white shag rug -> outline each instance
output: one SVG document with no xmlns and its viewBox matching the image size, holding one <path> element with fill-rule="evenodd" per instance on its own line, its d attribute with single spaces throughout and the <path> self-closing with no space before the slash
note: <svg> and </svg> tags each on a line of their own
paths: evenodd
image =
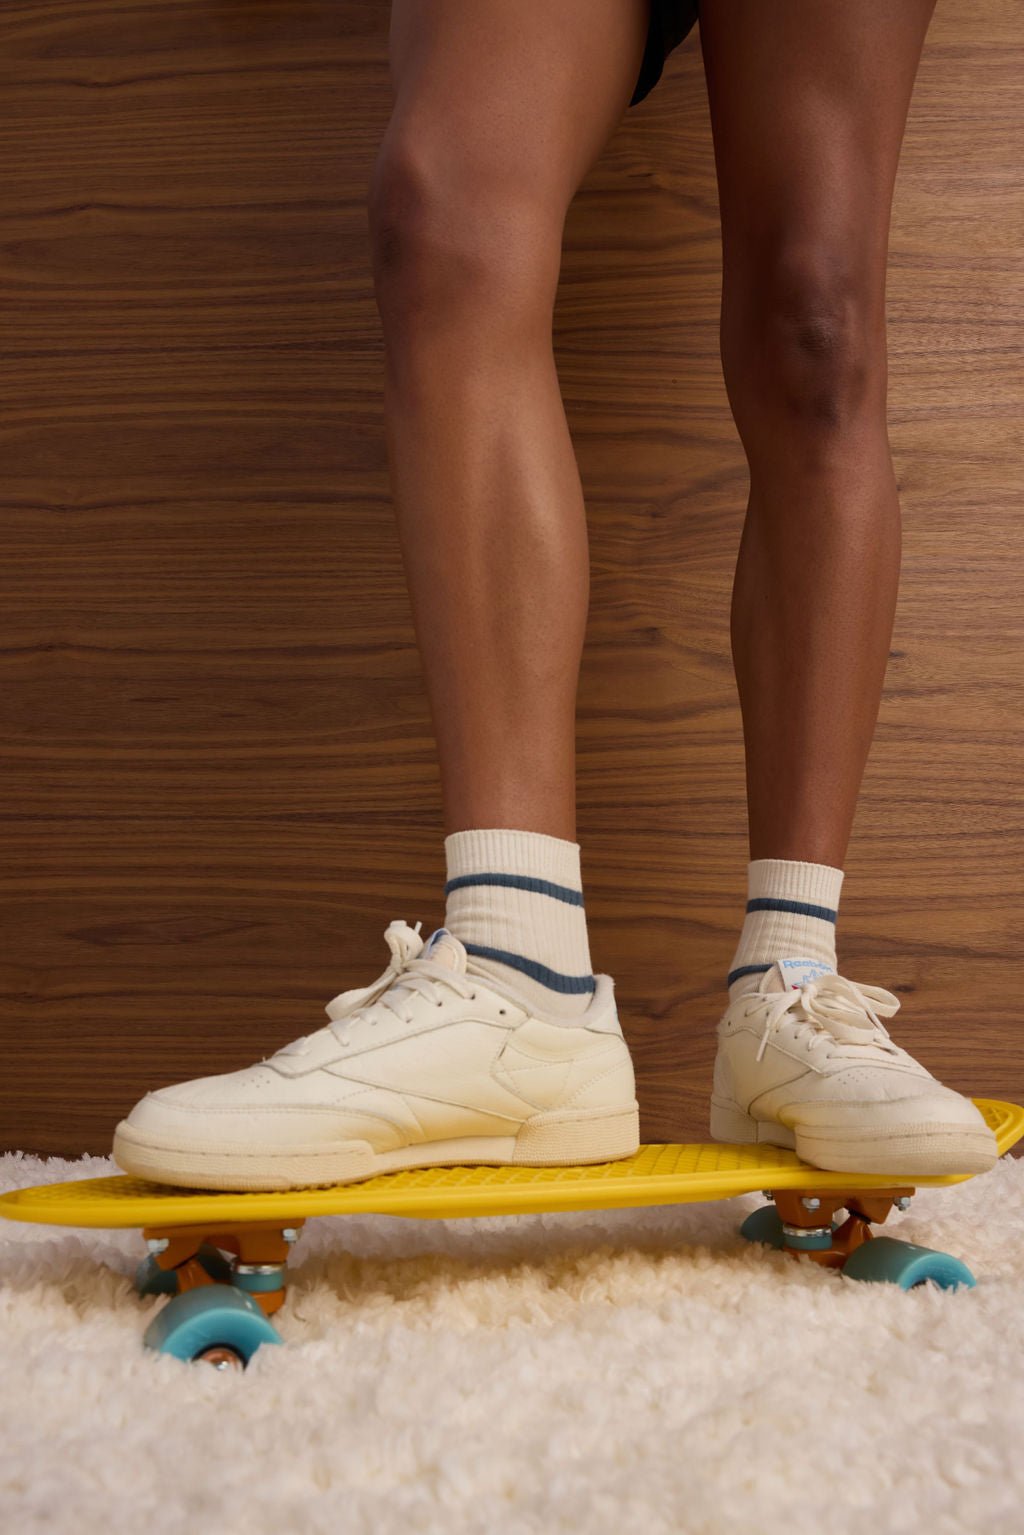
<svg viewBox="0 0 1024 1535">
<path fill-rule="evenodd" d="M 893 1214 L 885 1230 L 965 1258 L 979 1283 L 956 1292 L 861 1283 L 742 1241 L 736 1229 L 758 1196 L 700 1205 L 445 1222 L 362 1216 L 311 1220 L 295 1248 L 289 1300 L 275 1321 L 288 1346 L 261 1348 L 245 1372 L 220 1372 L 143 1350 L 142 1332 L 162 1300 L 136 1296 L 131 1279 L 143 1249 L 140 1234 L 0 1223 L 0 1527 L 14 1535 L 169 1535 L 214 1530 L 220 1535 L 667 1535 L 977 1535 L 1019 1524 L 1024 1503 L 1024 1160 L 1005 1159 L 988 1174 L 956 1187 L 920 1191 L 906 1215 Z M 94 1156 L 77 1161 L 0 1156 L 0 1188 L 110 1174 L 114 1164 Z"/>
</svg>

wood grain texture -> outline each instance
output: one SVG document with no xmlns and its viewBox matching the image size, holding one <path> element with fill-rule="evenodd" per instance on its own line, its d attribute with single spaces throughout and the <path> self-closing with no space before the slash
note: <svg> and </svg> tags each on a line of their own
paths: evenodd
<svg viewBox="0 0 1024 1535">
<path fill-rule="evenodd" d="M 383 970 L 388 920 L 441 922 L 444 869 L 438 773 L 389 495 L 382 409 L 382 346 L 369 266 L 365 192 L 388 114 L 387 7 L 378 3 L 90 4 L 41 0 L 0 10 L 2 258 L 0 660 L 3 868 L 0 890 L 0 1145 L 51 1154 L 107 1153 L 114 1124 L 148 1088 L 248 1063 L 323 1022 L 325 1001 Z M 578 700 L 579 834 L 594 965 L 610 973 L 636 1058 L 646 1140 L 705 1138 L 714 1028 L 744 905 L 747 851 L 741 725 L 729 649 L 728 601 L 747 492 L 746 466 L 725 397 L 718 352 L 721 238 L 705 88 L 696 33 L 670 61 L 658 90 L 627 116 L 570 208 L 555 321 L 556 357 L 588 505 L 593 597 Z M 905 520 L 903 577 L 887 683 L 847 864 L 838 932 L 841 970 L 901 995 L 893 1035 L 958 1089 L 1021 1100 L 1024 807 L 1022 803 L 1024 182 L 1020 158 L 1024 16 L 1014 3 L 986 0 L 969 10 L 940 4 L 926 45 L 895 190 L 888 289 L 890 430 Z"/>
</svg>

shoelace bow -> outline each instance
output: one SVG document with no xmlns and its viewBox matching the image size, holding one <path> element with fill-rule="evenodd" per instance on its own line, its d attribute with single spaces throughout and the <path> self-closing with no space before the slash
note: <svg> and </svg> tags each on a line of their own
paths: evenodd
<svg viewBox="0 0 1024 1535">
<path fill-rule="evenodd" d="M 383 973 L 367 987 L 348 989 L 331 1000 L 324 1008 L 332 1022 L 317 1032 L 321 1034 L 328 1030 L 343 1044 L 348 1043 L 338 1025 L 350 1025 L 356 1018 L 368 1019 L 372 1027 L 379 1021 L 384 1008 L 403 1022 L 409 1021 L 402 992 L 419 992 L 439 1006 L 441 1001 L 439 983 L 446 985 L 465 998 L 471 996 L 475 984 L 473 978 L 452 970 L 437 961 L 419 958 L 423 945 L 419 935 L 420 922 L 413 930 L 402 919 L 395 919 L 385 933 L 393 958 Z M 281 1047 L 275 1054 L 289 1056 L 306 1054 L 315 1035 L 310 1034 Z"/>
<path fill-rule="evenodd" d="M 824 1042 L 874 1045 L 896 1055 L 900 1052 L 877 1015 L 892 1016 L 900 1006 L 899 998 L 884 988 L 855 983 L 837 974 L 829 974 L 816 980 L 807 982 L 798 989 L 758 996 L 758 1005 L 766 1008 L 765 1025 L 756 1060 L 762 1059 L 770 1035 L 787 1013 L 792 1012 L 797 1022 L 797 1035 L 808 1029 L 817 1036 L 808 1045 L 809 1050 Z"/>
</svg>

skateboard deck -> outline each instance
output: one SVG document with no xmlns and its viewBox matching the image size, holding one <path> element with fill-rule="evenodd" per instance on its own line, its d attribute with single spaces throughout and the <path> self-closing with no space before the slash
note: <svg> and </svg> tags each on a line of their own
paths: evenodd
<svg viewBox="0 0 1024 1535">
<path fill-rule="evenodd" d="M 0 1217 L 25 1222 L 108 1229 L 141 1228 L 150 1250 L 135 1279 L 141 1294 L 166 1293 L 174 1298 L 157 1315 L 146 1334 L 146 1345 L 189 1359 L 204 1359 L 220 1367 L 243 1367 L 260 1343 L 281 1340 L 268 1319 L 285 1300 L 287 1252 L 308 1217 L 365 1213 L 441 1219 L 644 1206 L 717 1200 L 762 1191 L 770 1202 L 743 1222 L 742 1235 L 858 1278 L 891 1280 L 906 1289 L 930 1280 L 949 1289 L 975 1282 L 958 1258 L 872 1233 L 894 1206 L 905 1210 L 917 1187 L 940 1187 L 966 1181 L 975 1174 L 912 1176 L 826 1172 L 801 1162 L 793 1151 L 767 1145 L 643 1144 L 634 1156 L 608 1163 L 567 1167 L 460 1165 L 398 1171 L 343 1185 L 276 1192 L 222 1192 L 182 1189 L 121 1175 L 35 1186 L 0 1194 Z M 1024 1107 L 993 1099 L 974 1099 L 1004 1154 L 1024 1136 Z"/>
</svg>

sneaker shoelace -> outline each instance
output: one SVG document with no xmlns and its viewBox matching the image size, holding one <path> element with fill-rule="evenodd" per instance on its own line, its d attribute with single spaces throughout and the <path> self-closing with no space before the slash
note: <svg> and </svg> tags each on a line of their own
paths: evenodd
<svg viewBox="0 0 1024 1535">
<path fill-rule="evenodd" d="M 437 961 L 418 957 L 424 945 L 419 936 L 420 922 L 413 929 L 400 918 L 390 923 L 385 935 L 392 953 L 392 960 L 378 978 L 366 987 L 348 989 L 331 1000 L 324 1008 L 332 1022 L 316 1033 L 299 1037 L 274 1053 L 279 1056 L 300 1056 L 308 1052 L 315 1037 L 329 1031 L 343 1045 L 349 1044 L 344 1028 L 361 1018 L 374 1026 L 390 1013 L 405 1023 L 411 1021 L 407 1009 L 410 993 L 418 992 L 438 1006 L 443 1005 L 442 987 L 447 987 L 466 999 L 473 997 L 476 982 L 473 977 L 454 971 Z"/>
<path fill-rule="evenodd" d="M 877 1015 L 892 1016 L 900 1006 L 899 998 L 884 988 L 855 983 L 837 974 L 830 974 L 785 992 L 758 994 L 757 1005 L 765 1007 L 765 1026 L 755 1060 L 761 1061 L 771 1034 L 789 1014 L 795 1022 L 797 1037 L 807 1037 L 807 1047 L 810 1051 L 822 1044 L 858 1044 L 875 1046 L 897 1056 L 900 1052 Z M 754 1010 L 748 1007 L 745 1016 Z"/>
</svg>

